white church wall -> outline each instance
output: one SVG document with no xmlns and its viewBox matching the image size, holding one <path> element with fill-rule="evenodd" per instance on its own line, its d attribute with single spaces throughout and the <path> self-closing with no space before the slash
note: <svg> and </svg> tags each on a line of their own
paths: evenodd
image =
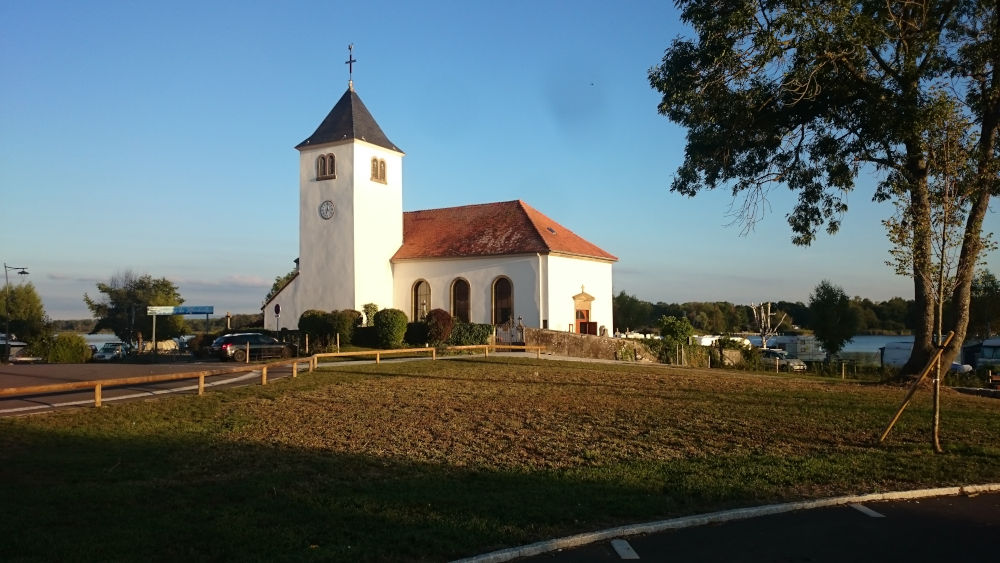
<svg viewBox="0 0 1000 563">
<path fill-rule="evenodd" d="M 573 296 L 581 293 L 581 285 L 585 292 L 595 298 L 591 305 L 591 321 L 612 331 L 612 301 L 613 297 L 612 276 L 612 264 L 608 262 L 557 255 L 548 255 L 546 271 L 548 327 L 553 330 L 567 331 L 571 325 L 575 326 L 575 312 Z"/>
<path fill-rule="evenodd" d="M 264 320 L 263 328 L 270 330 L 279 330 L 283 328 L 294 330 L 298 328 L 298 320 L 304 310 L 300 306 L 299 292 L 301 285 L 302 277 L 298 276 L 283 288 L 276 297 L 263 308 Z M 276 316 L 274 312 L 275 303 L 280 305 L 280 314 Z"/>
<path fill-rule="evenodd" d="M 295 306 L 299 312 L 309 309 L 331 310 L 353 308 L 354 284 L 354 235 L 356 211 L 353 198 L 354 150 L 351 142 L 322 146 L 300 152 L 300 248 L 299 253 L 300 283 Z M 316 161 L 319 154 L 333 153 L 336 158 L 336 178 L 316 181 Z M 324 220 L 319 214 L 319 205 L 327 199 L 335 204 L 334 217 Z"/>
<path fill-rule="evenodd" d="M 361 311 L 365 303 L 376 303 L 380 309 L 393 306 L 393 272 L 390 260 L 402 244 L 402 155 L 364 143 L 358 142 L 355 146 L 354 165 L 358 172 L 354 195 L 355 205 L 354 237 L 355 241 L 354 300 L 351 308 Z M 373 156 L 386 161 L 386 184 L 370 180 L 371 160 Z"/>
<path fill-rule="evenodd" d="M 492 289 L 494 281 L 501 275 L 510 278 L 513 287 L 514 319 L 521 315 L 523 324 L 532 327 L 541 327 L 538 275 L 540 262 L 536 254 L 498 257 L 402 261 L 394 263 L 394 307 L 403 311 L 413 320 L 412 293 L 414 285 L 418 280 L 426 280 L 431 286 L 431 304 L 429 309 L 439 308 L 451 312 L 451 285 L 456 278 L 463 278 L 470 283 L 470 321 L 476 323 L 492 323 Z"/>
</svg>

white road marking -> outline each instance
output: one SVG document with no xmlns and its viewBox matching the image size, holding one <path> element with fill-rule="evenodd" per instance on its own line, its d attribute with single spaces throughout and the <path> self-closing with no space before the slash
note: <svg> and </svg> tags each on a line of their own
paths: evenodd
<svg viewBox="0 0 1000 563">
<path fill-rule="evenodd" d="M 611 545 L 622 560 L 638 560 L 640 558 L 629 543 L 629 542 L 623 539 L 615 539 L 611 541 Z"/>
<path fill-rule="evenodd" d="M 870 517 L 877 518 L 882 518 L 886 516 L 865 506 L 860 504 L 850 504 L 849 506 L 857 510 Z"/>
</svg>

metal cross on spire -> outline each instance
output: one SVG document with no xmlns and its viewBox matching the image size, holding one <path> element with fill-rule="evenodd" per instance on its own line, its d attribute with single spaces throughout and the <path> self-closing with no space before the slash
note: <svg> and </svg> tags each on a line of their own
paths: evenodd
<svg viewBox="0 0 1000 563">
<path fill-rule="evenodd" d="M 349 50 L 349 59 L 344 63 L 349 65 L 349 86 L 353 91 L 353 63 L 357 62 L 357 60 L 353 58 L 353 44 L 349 44 L 348 48 Z"/>
</svg>

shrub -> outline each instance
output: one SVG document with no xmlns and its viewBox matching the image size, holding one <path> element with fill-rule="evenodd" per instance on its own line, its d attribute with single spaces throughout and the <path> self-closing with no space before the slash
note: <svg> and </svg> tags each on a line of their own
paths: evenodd
<svg viewBox="0 0 1000 563">
<path fill-rule="evenodd" d="M 370 348 L 374 348 L 378 346 L 378 339 L 376 330 L 374 326 L 367 326 L 365 327 L 356 327 L 354 330 L 351 343 L 356 346 Z"/>
<path fill-rule="evenodd" d="M 329 345 L 331 337 L 335 331 L 333 318 L 331 314 L 320 310 L 311 309 L 302 313 L 299 319 L 298 326 L 299 330 L 309 334 L 315 345 L 320 347 L 324 347 Z"/>
<path fill-rule="evenodd" d="M 379 308 L 377 304 L 373 303 L 368 303 L 363 306 L 363 312 L 365 320 L 364 326 L 369 327 L 374 326 L 374 315 L 378 312 Z"/>
<path fill-rule="evenodd" d="M 432 309 L 427 315 L 425 320 L 427 327 L 427 342 L 433 346 L 439 346 L 447 342 L 451 334 L 454 324 L 454 319 L 448 312 L 441 309 Z"/>
<path fill-rule="evenodd" d="M 57 336 L 48 342 L 47 350 L 44 356 L 48 363 L 84 363 L 90 359 L 92 353 L 85 339 L 81 336 L 77 334 L 63 334 Z"/>
<path fill-rule="evenodd" d="M 376 336 L 378 345 L 383 348 L 397 348 L 401 346 L 407 329 L 407 316 L 403 311 L 396 309 L 384 309 L 374 314 L 374 326 L 376 330 Z"/>
<path fill-rule="evenodd" d="M 405 343 L 414 347 L 423 347 L 428 345 L 428 333 L 427 324 L 423 321 L 407 323 L 406 331 L 404 335 L 404 341 Z"/>
<path fill-rule="evenodd" d="M 454 324 L 450 337 L 448 340 L 448 344 L 457 346 L 489 344 L 493 333 L 493 326 L 489 324 L 482 324 L 459 322 Z"/>
<path fill-rule="evenodd" d="M 336 334 L 340 334 L 340 343 L 343 345 L 353 342 L 353 333 L 361 318 L 361 314 L 357 311 L 349 309 L 334 311 L 330 313 L 331 323 L 331 340 Z"/>
</svg>

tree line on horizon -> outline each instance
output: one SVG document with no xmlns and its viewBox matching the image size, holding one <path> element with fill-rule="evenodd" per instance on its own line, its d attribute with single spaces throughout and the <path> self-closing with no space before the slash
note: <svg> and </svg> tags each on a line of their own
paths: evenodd
<svg viewBox="0 0 1000 563">
<path fill-rule="evenodd" d="M 613 299 L 614 328 L 616 332 L 633 332 L 658 333 L 662 317 L 686 318 L 697 331 L 706 334 L 728 334 L 744 332 L 757 333 L 751 306 L 722 301 L 673 303 L 644 301 L 621 290 Z M 857 334 L 910 334 L 919 318 L 916 301 L 897 297 L 882 301 L 874 301 L 868 298 L 856 296 L 850 299 L 850 307 L 858 319 Z M 986 338 L 1000 333 L 1000 282 L 990 270 L 981 270 L 976 276 L 972 291 L 968 337 Z M 809 305 L 799 301 L 771 300 L 775 323 L 779 321 L 778 330 L 785 333 L 808 332 L 815 330 Z M 954 314 L 946 302 L 945 315 Z"/>
</svg>

